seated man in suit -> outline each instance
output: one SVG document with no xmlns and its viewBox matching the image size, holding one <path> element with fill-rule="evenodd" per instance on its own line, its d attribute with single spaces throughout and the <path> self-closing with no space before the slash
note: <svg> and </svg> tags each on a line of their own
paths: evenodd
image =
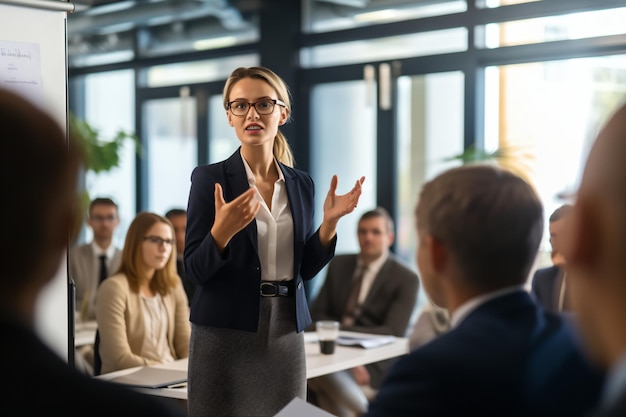
<svg viewBox="0 0 626 417">
<path fill-rule="evenodd" d="M 118 207 L 114 201 L 109 198 L 98 197 L 92 200 L 89 206 L 87 223 L 93 231 L 93 240 L 89 243 L 75 246 L 71 248 L 69 256 L 70 270 L 70 277 L 74 280 L 76 287 L 76 306 L 81 320 L 95 320 L 95 306 L 97 289 L 101 281 L 107 277 L 117 272 L 121 262 L 121 250 L 113 246 L 113 234 L 119 223 Z"/>
<path fill-rule="evenodd" d="M 586 363 L 577 345 L 571 328 L 562 316 L 544 312 L 523 287 L 534 260 L 543 231 L 542 206 L 532 187 L 515 175 L 493 166 L 472 165 L 449 170 L 423 186 L 416 211 L 418 245 L 416 257 L 424 288 L 434 303 L 448 309 L 451 315 L 451 329 L 431 342 L 403 357 L 394 364 L 366 415 L 370 417 L 435 416 L 534 416 L 582 416 L 597 403 L 603 378 Z"/>
<path fill-rule="evenodd" d="M 313 324 L 318 320 L 335 320 L 341 322 L 341 329 L 358 332 L 404 336 L 416 301 L 419 284 L 418 276 L 388 251 L 394 240 L 394 223 L 386 209 L 377 208 L 363 214 L 358 223 L 357 233 L 360 247 L 360 254 L 338 255 L 330 263 L 325 281 L 311 309 Z M 316 403 L 322 408 L 340 417 L 365 413 L 368 403 L 368 396 L 364 393 L 374 394 L 392 360 L 357 367 L 349 370 L 314 378 L 308 381 L 309 388 L 315 396 Z"/>
<path fill-rule="evenodd" d="M 5 416 L 150 416 L 184 416 L 182 408 L 114 384 L 94 379 L 71 367 L 41 341 L 35 331 L 35 313 L 39 296 L 42 290 L 56 275 L 66 254 L 69 235 L 75 234 L 79 225 L 79 200 L 76 188 L 80 166 L 79 156 L 76 145 L 68 146 L 65 134 L 57 123 L 40 109 L 18 96 L 0 89 L 0 141 L 2 148 L 0 155 L 0 175 L 3 179 L 3 197 L 12 204 L 2 204 L 2 217 L 12 220 L 3 224 L 3 232 L 12 239 L 2 239 L 3 270 L 0 276 L 0 333 L 3 341 L 0 345 L 0 368 L 2 372 L 2 401 L 0 405 L 0 415 Z"/>
<path fill-rule="evenodd" d="M 549 218 L 549 222 L 550 242 L 552 249 L 551 255 L 553 266 L 537 270 L 534 274 L 532 282 L 531 292 L 543 307 L 547 311 L 557 312 L 570 311 L 569 292 L 566 285 L 565 260 L 561 252 L 562 240 L 565 233 L 566 221 L 566 217 L 573 207 L 569 204 L 565 204 L 555 210 Z"/>
<path fill-rule="evenodd" d="M 89 206 L 87 222 L 93 232 L 93 238 L 91 242 L 80 245 L 75 245 L 70 249 L 69 258 L 69 266 L 70 278 L 75 282 L 75 300 L 76 316 L 79 321 L 96 321 L 96 296 L 98 287 L 103 280 L 117 272 L 120 266 L 122 251 L 113 245 L 113 237 L 114 231 L 119 225 L 118 205 L 109 198 L 99 197 L 92 200 Z M 96 351 L 98 344 L 98 335 L 94 344 L 85 345 L 76 350 L 76 366 L 88 374 L 98 374 L 99 358 Z"/>
<path fill-rule="evenodd" d="M 603 366 L 610 369 L 601 404 L 594 417 L 607 417 L 626 416 L 626 259 L 625 255 L 626 235 L 626 105 L 618 110 L 600 132 L 590 152 L 573 211 L 568 218 L 570 232 L 564 250 L 570 281 L 573 308 L 593 359 Z"/>
<path fill-rule="evenodd" d="M 184 266 L 184 253 L 187 218 L 187 213 L 185 209 L 177 208 L 173 208 L 166 212 L 165 217 L 170 220 L 174 228 L 176 245 L 177 261 L 176 259 L 177 272 L 182 281 L 188 300 L 190 306 L 195 293 L 196 287 L 187 277 Z"/>
</svg>

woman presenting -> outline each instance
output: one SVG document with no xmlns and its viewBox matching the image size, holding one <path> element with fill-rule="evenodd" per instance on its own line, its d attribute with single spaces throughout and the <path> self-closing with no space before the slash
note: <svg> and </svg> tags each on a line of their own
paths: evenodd
<svg viewBox="0 0 626 417">
<path fill-rule="evenodd" d="M 231 157 L 219 163 L 198 167 L 192 172 L 186 236 L 185 262 L 188 278 L 199 286 L 191 306 L 192 327 L 189 362 L 188 409 L 190 417 L 219 416 L 266 416 L 275 414 L 295 397 L 306 398 L 306 370 L 303 331 L 311 322 L 302 281 L 312 279 L 333 256 L 336 242 L 336 227 L 340 218 L 354 210 L 361 194 L 364 177 L 360 178 L 348 194 L 336 195 L 337 177 L 333 176 L 324 205 L 322 226 L 314 230 L 314 183 L 309 175 L 291 167 L 293 160 L 288 143 L 278 128 L 290 119 L 290 99 L 287 86 L 281 78 L 266 67 L 235 69 L 225 84 L 223 98 L 228 122 L 234 129 L 242 145 Z"/>
</svg>

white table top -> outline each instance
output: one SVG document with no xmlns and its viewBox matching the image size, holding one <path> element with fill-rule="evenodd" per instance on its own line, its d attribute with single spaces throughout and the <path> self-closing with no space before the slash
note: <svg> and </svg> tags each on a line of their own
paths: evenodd
<svg viewBox="0 0 626 417">
<path fill-rule="evenodd" d="M 305 343 L 307 374 L 307 379 L 375 362 L 403 355 L 409 351 L 407 338 L 395 338 L 395 342 L 379 347 L 366 349 L 359 347 L 336 346 L 334 354 L 329 355 L 321 354 L 318 341 L 315 333 L 305 333 Z M 357 333 L 344 331 L 340 331 L 340 335 L 360 335 Z"/>
<path fill-rule="evenodd" d="M 387 359 L 404 355 L 409 351 L 408 338 L 396 338 L 394 342 L 379 347 L 366 349 L 359 347 L 350 347 L 337 345 L 334 354 L 326 355 L 320 353 L 319 345 L 315 334 L 306 332 L 305 337 L 306 365 L 307 379 Z M 146 388 L 136 388 L 148 394 L 187 400 L 187 387 L 184 385 L 177 388 L 160 388 L 156 389 Z M 188 359 L 182 359 L 175 362 L 153 366 L 153 368 L 166 369 L 187 370 Z M 142 367 L 136 367 L 97 376 L 97 378 L 108 380 L 132 373 Z M 341 331 L 340 335 L 360 335 L 356 333 Z"/>
</svg>

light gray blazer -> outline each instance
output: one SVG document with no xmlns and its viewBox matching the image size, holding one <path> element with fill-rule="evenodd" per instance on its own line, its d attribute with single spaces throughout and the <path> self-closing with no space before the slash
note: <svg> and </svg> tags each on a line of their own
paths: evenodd
<svg viewBox="0 0 626 417">
<path fill-rule="evenodd" d="M 131 291 L 126 276 L 122 274 L 117 274 L 106 279 L 100 286 L 98 292 L 97 315 L 98 330 L 100 334 L 99 352 L 102 360 L 102 373 L 106 373 L 137 366 L 155 365 L 160 362 L 141 356 L 146 331 L 141 298 L 139 293 Z M 183 288 L 182 283 L 178 282 L 176 287 L 170 290 L 163 298 L 168 319 L 167 328 L 167 339 L 171 354 L 175 359 L 188 358 L 190 334 L 189 310 L 187 298 Z"/>
<path fill-rule="evenodd" d="M 96 256 L 90 243 L 72 247 L 69 254 L 69 269 L 70 277 L 74 280 L 76 287 L 76 302 L 75 309 L 85 315 L 80 319 L 85 320 L 96 320 L 96 295 L 99 283 L 99 261 Z M 109 275 L 115 274 L 120 267 L 122 255 L 122 250 L 115 248 L 114 256 L 109 262 L 108 271 Z"/>
</svg>

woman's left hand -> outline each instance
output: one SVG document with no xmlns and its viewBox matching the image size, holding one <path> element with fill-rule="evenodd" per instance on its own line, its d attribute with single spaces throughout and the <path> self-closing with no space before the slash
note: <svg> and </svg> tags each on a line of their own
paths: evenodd
<svg viewBox="0 0 626 417">
<path fill-rule="evenodd" d="M 362 185 L 365 179 L 364 176 L 357 180 L 351 191 L 342 195 L 336 195 L 336 191 L 338 183 L 338 178 L 335 174 L 331 180 L 330 188 L 326 197 L 323 208 L 324 210 L 324 222 L 329 222 L 336 225 L 340 218 L 347 214 L 351 213 L 357 206 L 362 190 Z"/>
<path fill-rule="evenodd" d="M 331 180 L 330 188 L 324 203 L 324 216 L 323 221 L 320 227 L 319 237 L 321 242 L 324 247 L 328 248 L 336 233 L 336 227 L 339 220 L 343 216 L 352 212 L 357 206 L 362 190 L 362 185 L 365 179 L 364 176 L 357 180 L 352 190 L 344 195 L 336 196 L 336 191 L 338 182 L 338 178 L 335 174 Z"/>
</svg>

